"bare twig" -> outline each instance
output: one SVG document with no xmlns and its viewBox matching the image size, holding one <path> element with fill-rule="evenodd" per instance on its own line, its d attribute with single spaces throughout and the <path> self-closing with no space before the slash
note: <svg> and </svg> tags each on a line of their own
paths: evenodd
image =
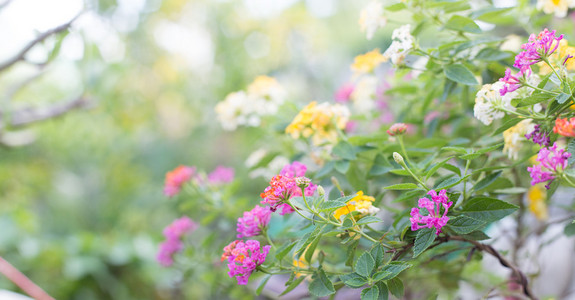
<svg viewBox="0 0 575 300">
<path fill-rule="evenodd" d="M 80 15 L 79 14 L 73 18 L 73 19 L 66 23 L 49 30 L 41 34 L 31 41 L 12 58 L 5 62 L 0 65 L 0 72 L 4 71 L 16 63 L 20 61 L 24 60 L 25 56 L 34 46 L 43 41 L 47 38 L 55 34 L 59 33 L 68 29 L 71 25 Z"/>
<path fill-rule="evenodd" d="M 0 272 L 4 275 L 11 281 L 19 287 L 26 293 L 32 297 L 37 300 L 54 300 L 54 298 L 52 297 L 17 269 L 4 259 L 0 256 Z"/>
<path fill-rule="evenodd" d="M 38 108 L 36 107 L 29 107 L 11 112 L 9 122 L 7 122 L 10 126 L 17 127 L 26 125 L 40 121 L 57 117 L 73 109 L 90 107 L 89 106 L 92 102 L 88 99 L 82 96 L 80 96 L 70 101 L 60 102 L 51 105 L 47 107 Z"/>
</svg>

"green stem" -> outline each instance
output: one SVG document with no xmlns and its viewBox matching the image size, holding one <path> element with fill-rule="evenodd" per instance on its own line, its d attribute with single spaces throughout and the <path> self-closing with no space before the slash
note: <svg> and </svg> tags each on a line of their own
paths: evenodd
<svg viewBox="0 0 575 300">
<path fill-rule="evenodd" d="M 295 211 L 302 217 L 312 222 L 316 222 L 314 220 L 310 219 L 310 218 L 303 215 L 292 203 L 288 200 L 286 203 L 290 205 L 294 211 Z"/>
<path fill-rule="evenodd" d="M 404 155 L 405 159 L 409 165 L 413 166 L 413 165 L 410 160 L 407 153 L 406 149 L 404 145 L 402 136 L 400 135 L 397 136 L 399 142 L 402 153 Z"/>
<path fill-rule="evenodd" d="M 529 84 L 525 82 L 522 84 L 527 87 L 532 88 L 532 89 L 540 91 L 544 93 L 550 94 L 559 95 L 560 93 L 555 92 L 539 88 L 535 86 Z"/>
<path fill-rule="evenodd" d="M 557 77 L 560 81 L 561 79 L 562 84 L 564 84 L 563 80 L 562 79 L 556 71 L 552 64 L 551 65 L 547 58 L 544 58 L 543 61 L 551 68 L 553 72 Z"/>
<path fill-rule="evenodd" d="M 467 180 L 464 180 L 463 185 L 463 200 L 465 201 L 467 198 L 467 194 L 466 196 L 467 191 L 466 188 Z M 471 160 L 467 160 L 467 161 L 464 172 L 464 177 L 468 175 L 467 174 L 470 164 Z"/>
<path fill-rule="evenodd" d="M 268 234 L 268 232 L 267 228 L 263 228 L 265 229 L 262 229 L 262 233 L 265 238 L 267 241 L 272 247 L 272 248 L 276 249 L 276 247 L 272 240 L 271 239 Z"/>
</svg>

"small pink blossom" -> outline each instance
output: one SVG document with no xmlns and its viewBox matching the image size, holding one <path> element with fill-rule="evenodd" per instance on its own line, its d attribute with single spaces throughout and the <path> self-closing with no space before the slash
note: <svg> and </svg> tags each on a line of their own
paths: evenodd
<svg viewBox="0 0 575 300">
<path fill-rule="evenodd" d="M 163 233 L 166 239 L 165 241 L 160 244 L 158 253 L 156 259 L 162 266 L 167 267 L 172 265 L 174 261 L 173 256 L 184 248 L 184 245 L 182 241 L 182 237 L 186 234 L 195 231 L 198 225 L 189 218 L 185 216 L 175 220 L 169 225 L 164 229 Z"/>
<path fill-rule="evenodd" d="M 401 135 L 406 132 L 407 128 L 407 125 L 403 123 L 396 123 L 392 125 L 388 131 L 387 129 L 387 133 L 391 136 Z"/>
<path fill-rule="evenodd" d="M 536 160 L 540 163 L 526 169 L 530 172 L 531 179 L 532 177 L 531 185 L 535 185 L 542 182 L 548 182 L 545 187 L 549 190 L 551 182 L 556 178 L 556 176 L 560 173 L 568 166 L 568 159 L 571 155 L 571 153 L 565 151 L 565 149 L 558 149 L 556 142 L 552 147 L 540 149 Z"/>
<path fill-rule="evenodd" d="M 345 103 L 350 101 L 351 99 L 351 95 L 353 92 L 355 88 L 355 87 L 352 83 L 349 83 L 342 85 L 336 92 L 334 96 L 336 102 L 341 103 Z"/>
<path fill-rule="evenodd" d="M 280 172 L 280 175 L 284 176 L 291 177 L 291 178 L 304 176 L 307 170 L 307 166 L 299 161 L 295 161 L 292 163 L 284 166 Z"/>
<path fill-rule="evenodd" d="M 167 173 L 166 174 L 164 190 L 164 194 L 169 197 L 176 196 L 174 195 L 178 194 L 183 184 L 191 179 L 195 175 L 196 171 L 195 167 L 182 166 L 178 166 L 177 168 Z"/>
<path fill-rule="evenodd" d="M 269 224 L 271 217 L 271 211 L 269 207 L 254 206 L 256 207 L 250 211 L 244 212 L 242 218 L 238 218 L 237 225 L 237 237 L 239 238 L 256 236 L 260 234 L 265 227 Z"/>
<path fill-rule="evenodd" d="M 234 178 L 234 170 L 233 168 L 229 168 L 222 166 L 217 166 L 208 176 L 208 182 L 215 185 L 227 183 L 232 182 Z"/>
<path fill-rule="evenodd" d="M 411 230 L 415 231 L 421 228 L 435 228 L 437 236 L 441 232 L 441 228 L 447 224 L 449 217 L 446 216 L 449 208 L 452 206 L 453 202 L 450 202 L 446 194 L 446 190 L 441 190 L 438 195 L 436 191 L 432 190 L 427 193 L 431 197 L 431 201 L 427 198 L 420 198 L 418 202 L 419 208 L 412 208 L 410 221 L 411 223 Z M 429 214 L 423 216 L 420 212 L 420 209 L 425 208 Z M 441 213 L 441 206 L 444 210 L 443 215 Z"/>
<path fill-rule="evenodd" d="M 563 39 L 563 35 L 556 37 L 555 35 L 556 31 L 554 30 L 550 32 L 548 29 L 545 29 L 536 36 L 533 34 L 529 37 L 529 41 L 520 47 L 525 50 L 521 52 L 515 57 L 514 66 L 524 73 L 530 71 L 530 66 L 545 59 L 555 52 L 559 45 L 560 40 Z"/>
<path fill-rule="evenodd" d="M 264 263 L 271 246 L 268 245 L 261 247 L 259 242 L 255 240 L 248 240 L 245 242 L 236 240 L 224 248 L 224 254 L 222 258 L 227 258 L 229 271 L 228 274 L 231 278 L 236 277 L 237 281 L 239 285 L 246 285 L 250 276 L 256 269 L 260 265 Z"/>
<path fill-rule="evenodd" d="M 270 185 L 260 195 L 262 199 L 261 204 L 270 204 L 272 212 L 280 209 L 280 215 L 293 213 L 294 211 L 290 205 L 286 203 L 291 197 L 297 197 L 302 196 L 301 190 L 297 185 L 295 179 L 297 177 L 303 177 L 307 170 L 307 166 L 301 162 L 294 161 L 293 163 L 285 166 L 280 173 L 280 175 L 274 176 L 270 181 Z M 318 186 L 310 182 L 308 186 L 304 190 L 306 196 L 313 196 Z"/>
<path fill-rule="evenodd" d="M 509 93 L 513 92 L 518 89 L 522 86 L 522 81 L 525 81 L 525 77 L 529 76 L 531 72 L 530 70 L 525 71 L 528 73 L 525 73 L 521 71 L 514 75 L 511 75 L 511 69 L 507 69 L 505 72 L 505 76 L 499 80 L 505 83 L 503 87 L 503 88 L 500 89 L 500 95 L 503 96 Z"/>
</svg>

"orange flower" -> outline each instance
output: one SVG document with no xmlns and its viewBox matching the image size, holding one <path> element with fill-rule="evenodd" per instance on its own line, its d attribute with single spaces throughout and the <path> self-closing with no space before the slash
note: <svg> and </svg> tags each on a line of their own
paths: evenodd
<svg viewBox="0 0 575 300">
<path fill-rule="evenodd" d="M 554 128 L 553 129 L 554 133 L 557 133 L 563 136 L 570 137 L 575 137 L 575 118 L 567 119 L 562 119 L 558 118 L 555 123 L 556 123 Z"/>
</svg>

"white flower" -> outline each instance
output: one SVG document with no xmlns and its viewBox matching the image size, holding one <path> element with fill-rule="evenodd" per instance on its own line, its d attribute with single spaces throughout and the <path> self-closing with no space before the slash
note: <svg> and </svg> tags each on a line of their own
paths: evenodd
<svg viewBox="0 0 575 300">
<path fill-rule="evenodd" d="M 360 113 L 367 113 L 374 110 L 376 106 L 375 100 L 375 96 L 377 85 L 377 78 L 374 76 L 363 76 L 355 86 L 351 96 L 352 101 L 354 110 Z"/>
<path fill-rule="evenodd" d="M 575 0 L 537 0 L 537 10 L 543 10 L 544 13 L 549 14 L 554 13 L 555 16 L 561 18 L 567 15 L 568 8 L 572 8 L 575 7 Z"/>
<path fill-rule="evenodd" d="M 215 108 L 218 120 L 224 129 L 230 131 L 235 130 L 239 125 L 254 126 L 258 126 L 260 122 L 259 116 L 253 113 L 253 105 L 250 104 L 250 100 L 246 93 L 241 91 L 228 94 L 225 99 L 225 100 L 217 104 Z"/>
<path fill-rule="evenodd" d="M 505 114 L 503 109 L 513 111 L 516 109 L 511 105 L 511 100 L 516 97 L 517 92 L 508 93 L 504 96 L 500 95 L 499 91 L 503 86 L 503 82 L 498 81 L 498 82 L 491 84 L 487 84 L 482 87 L 480 91 L 477 92 L 475 101 L 474 114 L 476 118 L 486 125 L 490 125 L 494 119 L 501 119 Z"/>
<path fill-rule="evenodd" d="M 389 47 L 384 53 L 384 57 L 392 61 L 393 64 L 398 65 L 402 63 L 406 56 L 409 51 L 413 49 L 414 44 L 415 40 L 410 31 L 410 24 L 406 24 L 393 31 L 392 36 L 393 41 Z"/>
<path fill-rule="evenodd" d="M 523 43 L 523 38 L 519 36 L 514 34 L 511 34 L 505 37 L 505 41 L 501 44 L 500 49 L 500 50 L 505 51 L 518 52 L 521 50 L 521 46 Z"/>
<path fill-rule="evenodd" d="M 378 1 L 372 1 L 361 11 L 360 16 L 359 23 L 361 27 L 361 31 L 366 33 L 366 36 L 368 40 L 372 39 L 376 30 L 385 26 L 388 20 L 383 16 L 383 4 Z"/>
<path fill-rule="evenodd" d="M 260 115 L 272 115 L 278 112 L 279 106 L 285 102 L 286 96 L 287 94 L 285 90 L 274 78 L 266 76 L 259 76 L 248 86 L 247 91 L 248 95 L 252 100 L 252 104 L 255 108 L 255 112 Z"/>
<path fill-rule="evenodd" d="M 364 215 L 372 215 L 378 213 L 380 209 L 372 205 L 371 205 L 367 208 L 358 208 L 357 211 Z"/>
</svg>

